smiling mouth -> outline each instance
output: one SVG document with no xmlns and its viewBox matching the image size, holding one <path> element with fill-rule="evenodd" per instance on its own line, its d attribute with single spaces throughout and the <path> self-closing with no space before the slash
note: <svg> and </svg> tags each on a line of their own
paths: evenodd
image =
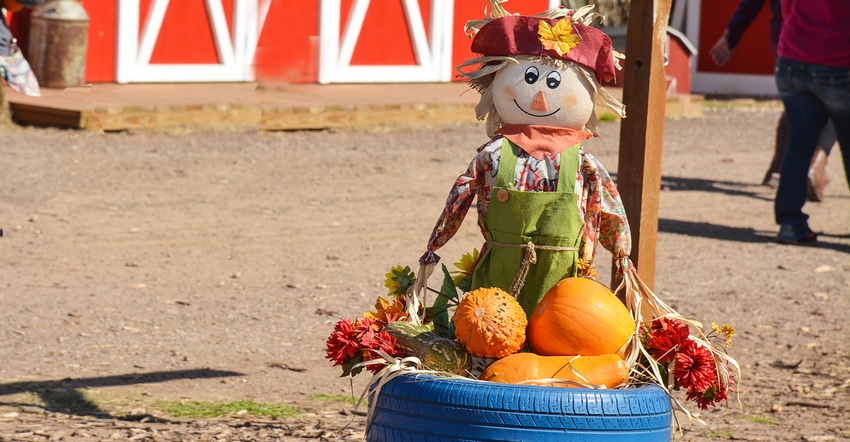
<svg viewBox="0 0 850 442">
<path fill-rule="evenodd" d="M 523 112 L 528 115 L 535 117 L 547 117 L 553 115 L 558 112 L 562 108 L 559 108 L 552 112 L 545 114 L 539 115 L 530 113 L 521 107 L 515 98 L 514 100 L 513 100 L 516 106 Z"/>
</svg>

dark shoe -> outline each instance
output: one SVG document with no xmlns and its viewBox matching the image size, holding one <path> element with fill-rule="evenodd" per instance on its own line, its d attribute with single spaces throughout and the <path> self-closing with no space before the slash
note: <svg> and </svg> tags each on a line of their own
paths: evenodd
<svg viewBox="0 0 850 442">
<path fill-rule="evenodd" d="M 798 244 L 817 241 L 817 234 L 809 229 L 807 226 L 800 228 L 796 228 L 789 225 L 781 225 L 780 230 L 777 236 L 777 242 L 784 244 Z"/>
</svg>

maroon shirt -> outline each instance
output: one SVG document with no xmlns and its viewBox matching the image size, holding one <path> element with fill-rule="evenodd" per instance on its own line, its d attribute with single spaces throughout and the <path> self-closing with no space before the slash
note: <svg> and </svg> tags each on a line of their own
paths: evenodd
<svg viewBox="0 0 850 442">
<path fill-rule="evenodd" d="M 779 56 L 800 62 L 844 69 L 850 69 L 850 0 L 781 0 L 783 23 L 777 50 Z"/>
</svg>

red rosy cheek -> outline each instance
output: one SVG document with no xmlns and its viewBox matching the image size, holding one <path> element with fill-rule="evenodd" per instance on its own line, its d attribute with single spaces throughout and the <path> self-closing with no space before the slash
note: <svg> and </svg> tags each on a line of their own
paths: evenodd
<svg viewBox="0 0 850 442">
<path fill-rule="evenodd" d="M 502 90 L 501 94 L 509 100 L 513 100 L 516 99 L 516 90 L 514 89 L 510 86 L 504 86 Z"/>
</svg>

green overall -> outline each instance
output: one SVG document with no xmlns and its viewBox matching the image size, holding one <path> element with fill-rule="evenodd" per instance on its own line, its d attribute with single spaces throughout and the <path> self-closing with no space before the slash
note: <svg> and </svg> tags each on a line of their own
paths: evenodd
<svg viewBox="0 0 850 442">
<path fill-rule="evenodd" d="M 519 148 L 504 138 L 496 184 L 492 189 L 490 203 L 484 220 L 487 244 L 486 251 L 480 259 L 472 275 L 472 289 L 483 287 L 498 287 L 508 292 L 521 286 L 519 293 L 513 293 L 529 317 L 546 292 L 560 280 L 577 274 L 576 262 L 578 258 L 579 237 L 583 224 L 577 205 L 577 196 L 574 192 L 574 175 L 578 169 L 579 143 L 562 152 L 557 190 L 550 192 L 518 191 L 513 186 Z M 523 282 L 523 258 L 530 262 Z M 536 253 L 536 265 L 533 257 Z M 515 277 L 520 283 L 515 284 Z"/>
</svg>

